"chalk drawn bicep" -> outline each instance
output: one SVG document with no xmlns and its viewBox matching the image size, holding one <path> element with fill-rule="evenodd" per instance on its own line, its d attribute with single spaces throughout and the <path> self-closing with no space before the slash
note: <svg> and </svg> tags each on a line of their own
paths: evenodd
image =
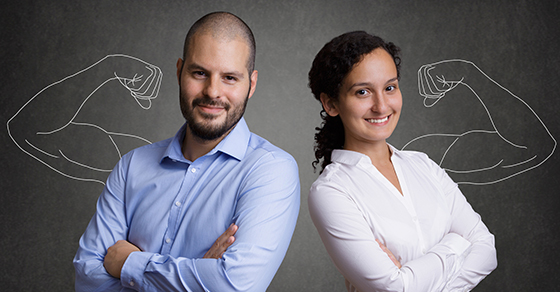
<svg viewBox="0 0 560 292">
<path fill-rule="evenodd" d="M 61 175 L 77 180 L 102 182 L 116 161 L 133 146 L 137 147 L 151 142 L 144 138 L 130 133 L 122 128 L 115 130 L 112 124 L 103 124 L 103 120 L 83 120 L 83 109 L 94 107 L 94 112 L 105 112 L 103 100 L 114 95 L 99 94 L 100 89 L 111 83 L 118 83 L 127 90 L 132 98 L 144 109 L 149 109 L 153 100 L 159 93 L 162 77 L 160 68 L 135 57 L 120 54 L 106 56 L 91 65 L 46 86 L 29 99 L 6 123 L 8 134 L 17 147 L 23 152 Z"/>
</svg>

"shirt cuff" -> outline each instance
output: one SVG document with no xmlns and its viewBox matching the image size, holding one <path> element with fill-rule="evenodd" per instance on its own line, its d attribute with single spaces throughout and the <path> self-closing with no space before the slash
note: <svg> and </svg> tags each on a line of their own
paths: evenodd
<svg viewBox="0 0 560 292">
<path fill-rule="evenodd" d="M 153 254 L 148 252 L 137 252 L 139 251 L 130 253 L 123 266 L 121 270 L 121 278 L 120 278 L 122 286 L 128 288 L 139 291 L 143 283 L 142 278 L 143 278 L 144 270 Z"/>
</svg>

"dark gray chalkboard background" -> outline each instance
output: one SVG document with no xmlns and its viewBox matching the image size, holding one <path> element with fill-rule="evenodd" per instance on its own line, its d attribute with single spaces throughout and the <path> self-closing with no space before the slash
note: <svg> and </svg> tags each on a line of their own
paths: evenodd
<svg viewBox="0 0 560 292">
<path fill-rule="evenodd" d="M 236 1 L 3 1 L 0 7 L 0 77 L 0 117 L 5 124 L 28 100 L 45 87 L 96 62 L 107 55 L 119 53 L 133 56 L 160 67 L 164 74 L 160 93 L 148 112 L 135 105 L 127 92 L 117 85 L 98 93 L 104 97 L 88 103 L 89 118 L 133 132 L 154 141 L 172 136 L 183 122 L 179 109 L 175 65 L 181 54 L 184 35 L 194 21 L 210 11 L 223 10 L 237 14 L 251 26 L 256 36 L 259 79 L 256 93 L 249 103 L 245 116 L 251 130 L 291 153 L 299 163 L 302 189 L 302 202 L 299 220 L 289 251 L 268 291 L 344 291 L 344 281 L 331 262 L 309 217 L 307 206 L 308 189 L 317 176 L 311 168 L 314 127 L 318 126 L 320 105 L 313 98 L 307 86 L 307 74 L 313 57 L 324 44 L 335 36 L 350 30 L 365 30 L 379 35 L 401 46 L 403 53 L 401 88 L 404 100 L 401 122 L 391 140 L 397 148 L 422 132 L 428 132 L 440 125 L 459 125 L 471 116 L 472 107 L 460 106 L 459 111 L 441 111 L 436 115 L 426 110 L 418 93 L 416 75 L 420 66 L 441 60 L 458 58 L 472 61 L 491 77 L 527 103 L 540 118 L 554 137 L 559 137 L 560 47 L 560 5 L 557 1 L 444 1 Z M 0 235 L 0 285 L 4 291 L 68 291 L 73 289 L 74 270 L 72 264 L 78 241 L 95 209 L 95 202 L 103 187 L 98 183 L 72 180 L 54 172 L 20 150 L 10 138 L 5 126 L 0 132 L 2 154 L 0 158 Z M 560 179 L 557 153 L 539 167 L 499 183 L 481 186 L 462 185 L 461 189 L 496 237 L 499 267 L 477 287 L 474 291 L 552 291 L 560 287 L 559 214 Z M 59 101 L 42 105 L 43 112 L 19 116 L 19 124 L 31 126 L 49 122 L 41 117 L 69 114 L 76 110 Z M 114 164 L 112 158 L 90 150 L 97 142 L 96 138 L 80 137 L 74 146 L 87 152 L 87 157 Z M 502 116 L 518 126 L 523 118 L 503 107 Z M 551 142 L 528 137 L 548 151 Z M 483 142 L 472 146 L 491 151 Z M 83 86 L 95 80 L 85 78 Z M 468 156 L 465 162 L 478 159 Z M 458 95 L 471 93 L 458 91 Z"/>
</svg>

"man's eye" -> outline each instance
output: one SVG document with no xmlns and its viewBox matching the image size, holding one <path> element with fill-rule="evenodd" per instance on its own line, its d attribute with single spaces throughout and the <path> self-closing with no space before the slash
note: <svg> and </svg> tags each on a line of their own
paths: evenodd
<svg viewBox="0 0 560 292">
<path fill-rule="evenodd" d="M 225 79 L 229 81 L 236 81 L 237 79 L 235 77 L 231 76 L 226 76 Z"/>
<path fill-rule="evenodd" d="M 385 89 L 388 91 L 392 91 L 396 89 L 396 87 L 392 85 L 389 86 Z"/>
<path fill-rule="evenodd" d="M 196 71 L 192 73 L 194 74 L 192 75 L 197 76 L 205 76 L 205 73 L 201 71 Z"/>
</svg>

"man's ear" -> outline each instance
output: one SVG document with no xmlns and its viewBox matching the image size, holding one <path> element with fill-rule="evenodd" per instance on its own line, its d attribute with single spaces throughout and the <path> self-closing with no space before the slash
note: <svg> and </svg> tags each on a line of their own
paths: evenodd
<svg viewBox="0 0 560 292">
<path fill-rule="evenodd" d="M 255 91 L 258 79 L 258 71 L 254 69 L 250 77 L 250 83 L 251 81 L 250 87 L 251 85 L 250 90 L 248 96 L 248 98 L 251 98 Z"/>
<path fill-rule="evenodd" d="M 339 113 L 337 109 L 336 108 L 336 103 L 334 99 L 330 97 L 325 93 L 321 93 L 320 95 L 320 99 L 324 109 L 329 116 L 334 117 L 338 115 Z"/>
<path fill-rule="evenodd" d="M 177 62 L 177 78 L 180 85 L 181 79 L 180 81 L 181 73 L 184 61 L 180 58 L 179 58 Z"/>
</svg>

